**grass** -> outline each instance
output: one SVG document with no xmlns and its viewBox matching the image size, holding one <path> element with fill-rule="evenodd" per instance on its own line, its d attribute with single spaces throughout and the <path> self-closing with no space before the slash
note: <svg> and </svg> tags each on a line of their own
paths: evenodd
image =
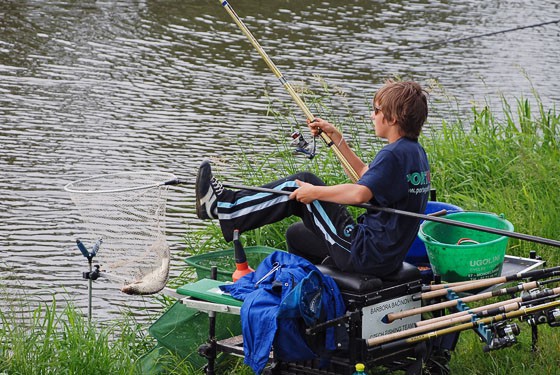
<svg viewBox="0 0 560 375">
<path fill-rule="evenodd" d="M 557 374 L 560 363 L 560 339 L 557 329 L 546 326 L 539 326 L 539 337 L 536 351 L 531 351 L 531 329 L 525 322 L 517 322 L 522 331 L 518 339 L 518 343 L 511 347 L 488 353 L 482 352 L 482 344 L 476 335 L 472 332 L 466 332 L 461 334 L 458 345 L 452 356 L 451 367 L 451 373 L 455 375 L 480 374 L 491 375 L 540 374 Z"/>
<path fill-rule="evenodd" d="M 108 327 L 99 327 L 89 323 L 79 310 L 70 304 L 64 307 L 58 305 L 55 299 L 49 303 L 45 302 L 33 308 L 21 302 L 12 304 L 9 309 L 0 312 L 0 373 L 9 374 L 133 374 L 137 353 L 147 350 L 147 343 L 152 341 L 142 337 L 142 330 L 126 318 Z"/>
<path fill-rule="evenodd" d="M 517 100 L 514 108 L 503 99 L 503 112 L 496 116 L 486 107 L 472 107 L 472 119 L 432 124 L 432 131 L 421 139 L 430 159 L 433 185 L 437 190 L 439 200 L 458 205 L 466 209 L 503 213 L 515 226 L 515 231 L 555 239 L 560 238 L 560 193 L 560 117 L 555 108 L 545 109 L 536 95 L 536 105 L 523 98 Z M 145 336 L 146 327 L 140 327 L 131 319 L 125 318 L 109 327 L 100 327 L 90 323 L 70 304 L 61 308 L 55 300 L 35 308 L 16 305 L 0 312 L 0 374 L 137 374 L 136 359 L 148 351 L 153 342 Z M 519 322 L 522 331 L 517 346 L 490 353 L 483 353 L 480 341 L 473 332 L 463 332 L 451 361 L 452 374 L 502 374 L 512 375 L 532 373 L 555 374 L 560 364 L 560 341 L 557 332 L 545 325 L 540 326 L 538 352 L 531 351 L 531 331 L 525 322 Z M 257 152 L 242 152 L 236 163 L 238 175 L 224 177 L 252 185 L 258 185 L 305 168 L 321 176 L 328 185 L 345 181 L 338 160 L 319 145 L 320 153 L 313 161 L 293 156 L 290 148 L 271 137 L 270 141 L 277 149 L 265 155 Z M 370 160 L 383 145 L 382 141 L 365 134 L 372 124 L 354 118 L 346 112 L 341 115 L 327 110 L 338 107 L 339 94 L 325 87 L 322 95 L 306 93 L 311 110 L 339 126 L 363 160 Z M 222 238 L 218 225 L 214 223 L 200 230 L 189 230 L 186 241 L 188 254 L 196 254 L 230 247 Z M 262 245 L 285 249 L 284 233 L 291 219 L 243 234 L 244 245 Z M 534 249 L 551 265 L 559 265 L 558 249 L 519 240 L 510 240 L 509 254 L 526 256 Z M 179 358 L 171 356 L 166 374 L 200 374 Z M 297 128 L 295 120 L 284 107 L 270 111 L 282 129 Z M 252 374 L 248 368 L 235 360 L 224 373 L 240 375 Z M 192 270 L 185 270 L 184 280 L 173 280 L 176 285 L 193 277 Z"/>
</svg>

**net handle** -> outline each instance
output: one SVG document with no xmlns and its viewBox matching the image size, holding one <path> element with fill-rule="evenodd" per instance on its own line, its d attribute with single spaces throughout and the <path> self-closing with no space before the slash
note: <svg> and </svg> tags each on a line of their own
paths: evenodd
<svg viewBox="0 0 560 375">
<path fill-rule="evenodd" d="M 64 190 L 70 193 L 79 194 L 85 194 L 112 193 L 132 191 L 146 189 L 156 188 L 167 185 L 170 185 L 172 181 L 177 180 L 176 176 L 171 173 L 161 172 L 152 172 L 155 173 L 165 174 L 169 176 L 171 180 L 165 182 L 131 187 L 125 188 L 111 189 L 91 190 L 78 190 L 73 188 L 73 185 L 85 182 L 91 180 L 99 178 L 105 178 L 113 176 L 126 175 L 140 175 L 145 174 L 150 172 L 123 172 L 111 174 L 102 174 L 80 179 L 69 183 L 64 186 Z"/>
</svg>

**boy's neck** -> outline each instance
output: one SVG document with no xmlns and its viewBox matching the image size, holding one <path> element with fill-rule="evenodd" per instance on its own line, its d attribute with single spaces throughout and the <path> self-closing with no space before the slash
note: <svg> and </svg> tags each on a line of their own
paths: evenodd
<svg viewBox="0 0 560 375">
<path fill-rule="evenodd" d="M 389 133 L 386 138 L 389 144 L 397 141 L 403 137 L 404 136 L 400 131 L 400 127 L 396 125 L 395 126 L 391 126 L 389 129 Z"/>
</svg>

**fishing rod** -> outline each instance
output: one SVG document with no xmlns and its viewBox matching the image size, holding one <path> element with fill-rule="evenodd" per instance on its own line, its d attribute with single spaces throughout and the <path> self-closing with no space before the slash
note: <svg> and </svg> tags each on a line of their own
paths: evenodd
<svg viewBox="0 0 560 375">
<path fill-rule="evenodd" d="M 554 24 L 560 23 L 560 19 L 555 19 L 557 20 L 553 20 L 534 24 L 522 26 L 501 30 L 469 36 L 468 37 L 454 38 L 432 43 L 426 44 L 412 49 L 419 49 L 428 48 L 441 45 L 455 43 L 473 39 L 502 34 L 520 30 L 538 27 Z"/>
<path fill-rule="evenodd" d="M 422 293 L 414 299 L 421 299 L 425 300 L 446 295 L 450 289 L 455 292 L 462 292 L 508 282 L 531 278 L 544 278 L 559 274 L 560 266 L 549 268 L 523 272 L 507 276 L 478 280 L 474 280 L 467 282 L 463 282 L 457 286 L 455 283 L 449 284 L 439 284 L 443 287 Z"/>
<path fill-rule="evenodd" d="M 476 315 L 482 311 L 492 309 L 499 308 L 512 303 L 525 302 L 540 298 L 544 298 L 560 293 L 560 288 L 556 288 L 554 289 L 536 290 L 530 291 L 526 294 L 522 296 L 509 299 L 470 309 L 471 308 L 453 313 L 435 317 L 428 319 L 419 321 L 415 323 L 416 327 L 420 326 L 429 325 L 441 321 L 452 319 L 463 316 Z"/>
<path fill-rule="evenodd" d="M 394 333 L 371 339 L 369 344 L 374 346 L 417 334 L 432 331 L 444 327 L 448 327 L 459 323 L 463 323 L 518 310 L 524 306 L 532 306 L 556 299 L 560 296 L 560 288 L 536 290 L 531 291 L 527 294 L 520 297 L 496 303 L 462 311 L 457 313 L 421 321 L 415 323 L 415 327 L 404 331 Z M 528 320 L 528 323 L 534 326 L 546 321 L 552 326 L 558 326 L 558 319 L 556 316 L 548 317 L 550 316 L 540 317 Z"/>
<path fill-rule="evenodd" d="M 447 219 L 436 216 L 418 213 L 385 207 L 379 207 L 366 203 L 361 204 L 352 204 L 351 206 L 389 213 L 413 217 L 425 220 L 432 221 L 490 233 L 528 241 L 552 246 L 560 248 L 560 241 L 545 238 L 536 236 L 509 231 L 468 223 Z M 291 195 L 291 191 L 279 190 L 268 188 L 224 183 L 223 186 L 227 188 L 256 191 L 282 195 Z M 178 179 L 174 179 L 159 185 L 194 184 L 194 182 Z"/>
<path fill-rule="evenodd" d="M 539 293 L 538 296 L 543 297 L 554 293 L 547 293 L 549 289 L 542 291 L 529 291 L 529 295 L 521 297 L 517 297 L 493 303 L 470 309 L 470 308 L 457 312 L 435 317 L 429 319 L 417 321 L 415 324 L 416 327 L 420 327 L 433 324 L 444 321 L 453 320 L 458 319 L 456 318 L 466 317 L 470 320 L 473 315 L 477 315 L 481 312 L 486 310 L 498 308 L 514 303 L 518 303 L 523 301 L 523 298 L 527 297 L 532 300 L 532 299 L 536 298 L 536 293 Z"/>
<path fill-rule="evenodd" d="M 391 342 L 377 346 L 381 350 L 394 350 L 439 337 L 452 333 L 463 331 L 469 329 L 475 329 L 484 324 L 491 324 L 520 317 L 547 310 L 556 309 L 560 306 L 560 301 L 557 300 L 536 306 L 523 306 L 518 310 L 490 317 L 484 318 L 471 322 L 461 324 L 404 339 Z M 368 339 L 366 344 L 370 347 L 375 346 L 368 344 L 374 339 Z"/>
<path fill-rule="evenodd" d="M 374 346 L 389 342 L 406 337 L 413 336 L 420 333 L 423 333 L 465 322 L 481 319 L 518 310 L 524 306 L 533 306 L 555 299 L 559 297 L 560 288 L 556 288 L 553 293 L 551 290 L 547 295 L 535 294 L 531 299 L 514 301 L 510 300 L 502 302 L 501 306 L 483 306 L 477 309 L 476 314 L 474 309 L 467 313 L 457 316 L 451 317 L 422 325 L 416 324 L 416 327 L 401 331 L 369 339 L 368 346 Z"/>
<path fill-rule="evenodd" d="M 313 122 L 315 117 L 303 100 L 297 93 L 293 87 L 280 71 L 244 23 L 236 13 L 227 0 L 223 1 L 219 0 L 222 5 L 237 25 L 246 36 L 257 51 L 261 56 L 267 65 L 296 103 L 302 110 L 309 121 Z M 326 133 L 320 131 L 319 135 L 328 147 L 332 149 L 353 182 L 358 181 L 360 176 L 344 156 L 338 147 Z"/>
<path fill-rule="evenodd" d="M 511 295 L 518 292 L 534 289 L 551 282 L 557 282 L 557 279 L 540 282 L 534 281 L 492 291 L 450 300 L 420 307 L 387 314 L 383 319 L 384 322 L 391 323 L 396 320 L 411 316 L 443 309 L 463 306 L 465 303 L 483 300 L 504 295 Z"/>
</svg>

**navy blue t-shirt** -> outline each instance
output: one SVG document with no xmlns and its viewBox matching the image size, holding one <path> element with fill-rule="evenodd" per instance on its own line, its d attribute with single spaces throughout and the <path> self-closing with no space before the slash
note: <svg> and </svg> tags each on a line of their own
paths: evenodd
<svg viewBox="0 0 560 375">
<path fill-rule="evenodd" d="M 422 146 L 416 141 L 403 137 L 393 143 L 387 145 L 378 153 L 370 165 L 368 170 L 357 183 L 369 188 L 373 194 L 372 205 L 419 213 L 424 213 L 429 196 L 430 188 L 430 173 L 428 159 Z M 354 234 L 351 251 L 353 265 L 357 272 L 383 276 L 393 272 L 400 266 L 417 234 L 419 227 L 420 219 L 408 216 L 371 210 L 359 218 Z"/>
</svg>

